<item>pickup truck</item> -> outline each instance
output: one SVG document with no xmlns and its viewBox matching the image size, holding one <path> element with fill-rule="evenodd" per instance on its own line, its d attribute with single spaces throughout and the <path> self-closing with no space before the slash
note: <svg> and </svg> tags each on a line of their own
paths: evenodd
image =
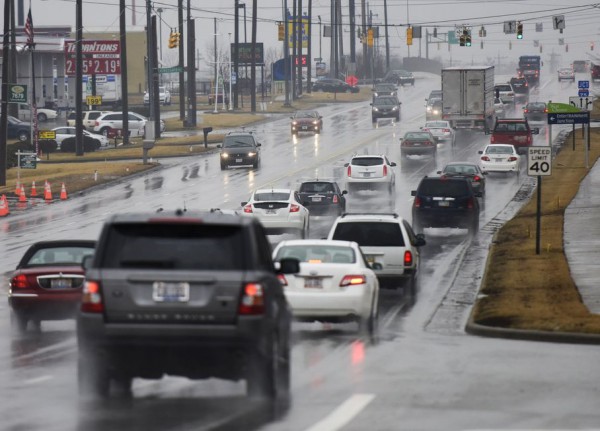
<svg viewBox="0 0 600 431">
<path fill-rule="evenodd" d="M 531 128 L 527 120 L 523 118 L 508 118 L 504 119 L 497 119 L 494 127 L 492 131 L 487 133 L 491 134 L 490 144 L 510 144 L 514 145 L 518 152 L 522 154 L 526 152 L 528 147 L 532 146 L 533 142 L 532 134 L 539 134 L 539 128 Z"/>
</svg>

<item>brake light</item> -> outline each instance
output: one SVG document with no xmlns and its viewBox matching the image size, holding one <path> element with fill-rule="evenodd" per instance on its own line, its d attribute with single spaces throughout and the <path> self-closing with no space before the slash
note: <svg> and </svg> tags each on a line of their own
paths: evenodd
<svg viewBox="0 0 600 431">
<path fill-rule="evenodd" d="M 338 203 L 339 201 L 338 196 L 336 195 L 334 195 L 332 201 L 334 203 Z"/>
<path fill-rule="evenodd" d="M 508 158 L 509 163 L 510 162 L 517 161 L 518 159 L 517 157 L 513 156 L 512 156 Z"/>
<path fill-rule="evenodd" d="M 95 121 L 95 126 L 99 126 L 100 124 L 100 122 L 99 121 Z"/>
<path fill-rule="evenodd" d="M 22 274 L 16 276 L 11 279 L 10 284 L 11 288 L 23 289 L 28 287 L 27 279 L 26 275 Z"/>
<path fill-rule="evenodd" d="M 467 203 L 467 208 L 469 209 L 473 209 L 474 207 L 474 199 L 472 198 L 468 198 Z"/>
<path fill-rule="evenodd" d="M 351 165 L 349 165 L 347 169 L 347 176 L 350 177 L 351 177 Z"/>
<path fill-rule="evenodd" d="M 263 286 L 259 283 L 247 283 L 243 288 L 243 292 L 238 311 L 239 314 L 244 315 L 256 315 L 264 313 L 264 303 Z"/>
<path fill-rule="evenodd" d="M 524 113 L 528 113 L 530 111 L 528 109 L 524 109 Z"/>
<path fill-rule="evenodd" d="M 84 284 L 82 297 L 81 304 L 81 312 L 98 313 L 102 313 L 104 310 L 101 293 L 100 294 L 101 286 L 100 282 L 96 281 L 86 280 Z"/>
<path fill-rule="evenodd" d="M 299 205 L 293 204 L 291 204 L 290 207 L 290 212 L 292 213 L 299 212 L 300 209 Z"/>
<path fill-rule="evenodd" d="M 243 209 L 244 213 L 253 213 L 252 205 L 250 204 L 246 204 L 248 205 L 245 205 Z"/>
<path fill-rule="evenodd" d="M 475 182 L 477 182 L 481 181 L 481 177 L 480 177 L 477 175 L 476 174 L 473 178 L 474 183 Z"/>
<path fill-rule="evenodd" d="M 493 144 L 495 142 L 495 138 L 494 135 L 491 135 L 490 142 L 491 143 Z"/>
<path fill-rule="evenodd" d="M 483 161 L 490 161 L 490 158 L 487 156 L 482 156 L 481 159 Z"/>
<path fill-rule="evenodd" d="M 338 286 L 343 287 L 351 285 L 355 285 L 366 284 L 366 277 L 363 275 L 345 275 Z"/>
<path fill-rule="evenodd" d="M 546 107 L 544 110 L 544 113 L 548 113 L 548 109 Z"/>
<path fill-rule="evenodd" d="M 415 197 L 414 202 L 414 207 L 418 207 L 417 208 L 421 206 L 421 201 L 420 197 L 416 196 L 418 197 Z"/>
<path fill-rule="evenodd" d="M 278 274 L 277 276 L 282 286 L 288 286 L 288 283 L 284 275 L 285 274 Z"/>
<path fill-rule="evenodd" d="M 442 131 L 445 133 L 450 133 L 450 129 L 444 128 Z"/>
<path fill-rule="evenodd" d="M 530 135 L 528 135 L 527 138 L 527 143 L 530 144 L 531 144 L 532 140 L 532 136 Z"/>
<path fill-rule="evenodd" d="M 383 176 L 387 176 L 388 172 L 387 165 L 383 165 Z"/>
<path fill-rule="evenodd" d="M 413 259 L 412 252 L 408 250 L 406 250 L 404 254 L 404 266 L 412 266 L 413 264 Z"/>
</svg>

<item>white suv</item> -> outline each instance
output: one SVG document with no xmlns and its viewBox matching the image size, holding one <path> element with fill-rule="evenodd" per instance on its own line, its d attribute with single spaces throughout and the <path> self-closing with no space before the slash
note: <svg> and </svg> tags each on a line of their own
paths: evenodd
<svg viewBox="0 0 600 431">
<path fill-rule="evenodd" d="M 344 214 L 336 219 L 326 239 L 333 240 L 353 241 L 358 243 L 369 264 L 379 263 L 374 270 L 379 280 L 381 288 L 389 288 L 396 289 L 403 286 L 407 292 L 413 295 L 416 291 L 418 272 L 420 261 L 420 247 L 426 244 L 424 234 L 415 234 L 410 224 L 396 214 L 362 214 Z"/>
<path fill-rule="evenodd" d="M 500 84 L 496 84 L 494 87 L 494 96 L 500 98 L 505 104 L 509 104 L 513 106 L 515 105 L 515 93 L 512 84 L 508 83 L 504 83 Z"/>
<path fill-rule="evenodd" d="M 382 189 L 387 190 L 390 194 L 393 193 L 395 185 L 395 173 L 393 168 L 397 164 L 389 161 L 386 156 L 380 155 L 354 155 L 350 162 L 345 164 L 346 170 L 345 175 L 346 187 L 348 191 L 363 189 Z"/>
</svg>

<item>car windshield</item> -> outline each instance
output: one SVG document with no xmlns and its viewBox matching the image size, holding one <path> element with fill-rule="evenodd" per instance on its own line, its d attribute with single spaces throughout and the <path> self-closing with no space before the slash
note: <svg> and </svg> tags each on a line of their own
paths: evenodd
<svg viewBox="0 0 600 431">
<path fill-rule="evenodd" d="M 231 137 L 225 137 L 223 144 L 223 148 L 234 147 L 254 147 L 254 138 L 251 136 L 233 136 Z"/>
<path fill-rule="evenodd" d="M 487 147 L 485 153 L 488 154 L 513 154 L 514 152 L 513 148 L 508 146 L 494 145 L 492 145 Z"/>
<path fill-rule="evenodd" d="M 527 105 L 527 109 L 532 109 L 543 110 L 546 108 L 546 104 L 544 103 L 531 103 Z"/>
<path fill-rule="evenodd" d="M 299 193 L 334 193 L 334 187 L 331 183 L 321 182 L 311 182 L 309 183 L 303 183 L 300 188 Z"/>
<path fill-rule="evenodd" d="M 383 247 L 387 246 L 392 247 L 404 246 L 404 242 L 402 233 L 399 224 L 395 222 L 375 222 L 357 221 L 355 222 L 345 222 L 337 224 L 333 237 L 334 240 L 355 241 L 362 247 L 366 246 Z"/>
<path fill-rule="evenodd" d="M 474 165 L 464 165 L 452 164 L 454 165 L 449 165 L 444 168 L 443 172 L 446 174 L 476 174 L 477 172 L 477 167 Z"/>
<path fill-rule="evenodd" d="M 420 185 L 417 193 L 422 196 L 439 197 L 458 197 L 463 196 L 469 193 L 469 187 L 467 182 L 457 179 L 450 180 L 446 179 L 431 179 L 427 180 L 423 180 Z"/>
<path fill-rule="evenodd" d="M 40 249 L 35 252 L 24 266 L 24 267 L 37 266 L 72 265 L 81 265 L 83 261 L 84 257 L 93 255 L 95 249 L 88 247 L 66 247 L 44 248 Z"/>
<path fill-rule="evenodd" d="M 356 254 L 351 247 L 324 245 L 292 245 L 280 247 L 274 260 L 278 261 L 284 258 L 293 258 L 297 259 L 301 262 L 314 263 L 338 263 L 343 264 L 352 263 L 356 263 Z"/>
<path fill-rule="evenodd" d="M 353 158 L 351 164 L 357 166 L 373 166 L 385 164 L 382 157 L 360 157 L 358 158 Z"/>
<path fill-rule="evenodd" d="M 253 201 L 285 201 L 289 200 L 290 196 L 290 192 L 276 192 L 258 192 L 254 194 Z"/>
<path fill-rule="evenodd" d="M 297 118 L 317 118 L 318 116 L 318 114 L 314 112 L 297 112 L 294 117 Z"/>
<path fill-rule="evenodd" d="M 375 100 L 373 104 L 376 105 L 380 105 L 393 106 L 397 105 L 397 101 L 394 98 L 390 97 L 380 97 L 376 99 Z"/>
</svg>

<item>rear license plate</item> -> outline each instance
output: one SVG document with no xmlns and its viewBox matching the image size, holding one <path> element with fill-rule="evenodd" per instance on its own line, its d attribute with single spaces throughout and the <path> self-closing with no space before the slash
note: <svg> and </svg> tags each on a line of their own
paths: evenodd
<svg viewBox="0 0 600 431">
<path fill-rule="evenodd" d="M 277 210 L 273 209 L 267 209 L 266 212 L 266 214 L 276 214 L 277 212 Z"/>
<path fill-rule="evenodd" d="M 495 158 L 494 161 L 497 162 L 502 162 L 502 159 L 500 158 Z"/>
<path fill-rule="evenodd" d="M 370 177 L 371 175 L 371 173 L 363 173 L 362 176 L 366 178 Z"/>
<path fill-rule="evenodd" d="M 322 198 L 320 197 L 313 197 L 312 200 L 312 202 L 321 202 Z"/>
<path fill-rule="evenodd" d="M 319 278 L 305 278 L 304 287 L 307 288 L 314 288 L 321 289 L 322 287 L 322 280 Z"/>
<path fill-rule="evenodd" d="M 306 130 L 309 128 L 306 126 L 302 126 L 302 130 Z"/>
<path fill-rule="evenodd" d="M 189 301 L 189 283 L 185 282 L 179 282 L 175 283 L 167 282 L 153 282 L 153 300 L 156 302 L 185 302 Z"/>
<path fill-rule="evenodd" d="M 237 160 L 236 158 L 236 163 L 240 163 L 244 160 L 240 158 L 239 158 Z"/>
<path fill-rule="evenodd" d="M 449 207 L 449 202 L 447 201 L 439 201 L 438 204 L 438 206 L 443 207 Z"/>
<path fill-rule="evenodd" d="M 413 143 L 413 146 L 421 146 L 421 144 L 419 143 Z"/>
<path fill-rule="evenodd" d="M 51 279 L 50 282 L 50 287 L 56 289 L 62 289 L 71 288 L 72 286 L 71 279 L 59 278 L 55 279 Z"/>
</svg>

